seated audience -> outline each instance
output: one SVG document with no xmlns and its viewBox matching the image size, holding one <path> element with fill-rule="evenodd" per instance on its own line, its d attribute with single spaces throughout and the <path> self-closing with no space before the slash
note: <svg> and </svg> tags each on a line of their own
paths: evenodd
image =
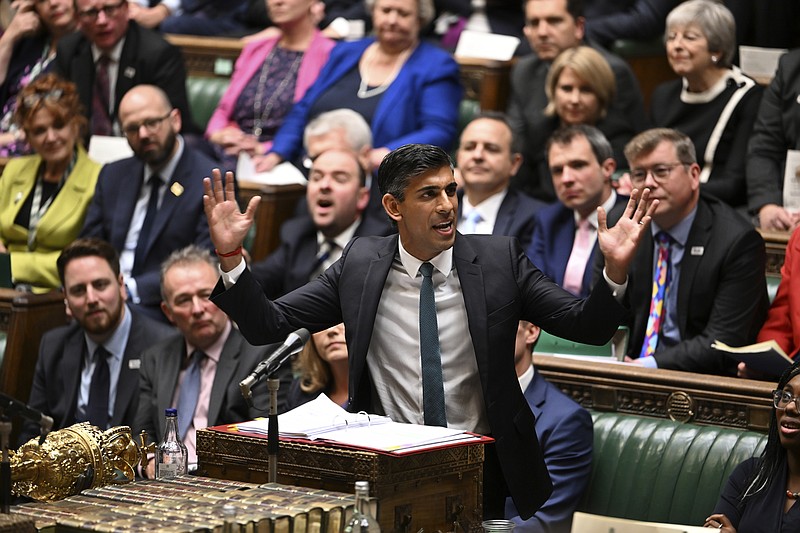
<svg viewBox="0 0 800 533">
<path fill-rule="evenodd" d="M 30 152 L 22 132 L 14 121 L 18 93 L 28 84 L 50 69 L 50 64 L 55 57 L 57 45 L 60 39 L 74 30 L 76 25 L 74 6 L 71 0 L 20 0 L 18 4 L 16 13 L 0 39 L 0 155 L 5 157 Z"/>
<path fill-rule="evenodd" d="M 542 209 L 537 213 L 531 246 L 527 250 L 528 257 L 544 274 L 574 295 L 585 297 L 591 292 L 594 259 L 597 254 L 598 207 L 602 206 L 606 212 L 611 212 L 614 207 L 624 208 L 629 198 L 617 194 L 611 185 L 611 177 L 616 167 L 610 143 L 596 127 L 579 125 L 565 127 L 558 130 L 548 139 L 547 156 L 554 187 L 559 201 Z"/>
<path fill-rule="evenodd" d="M 10 252 L 13 283 L 39 290 L 50 290 L 60 287 L 56 261 L 62 249 L 76 238 L 83 225 L 101 167 L 89 158 L 81 143 L 81 139 L 87 124 L 74 84 L 63 80 L 52 74 L 45 74 L 24 88 L 20 94 L 15 117 L 36 154 L 11 159 L 5 167 L 0 178 L 0 252 Z"/>
<path fill-rule="evenodd" d="M 117 119 L 121 99 L 133 87 L 142 84 L 150 84 L 160 87 L 168 96 L 172 106 L 179 109 L 184 121 L 183 128 L 185 132 L 198 133 L 198 128 L 192 123 L 186 90 L 186 71 L 180 50 L 170 44 L 158 33 L 142 27 L 128 18 L 128 3 L 124 0 L 74 0 L 79 31 L 60 40 L 56 58 L 53 63 L 53 71 L 76 84 L 89 121 L 89 134 L 122 136 L 122 131 Z"/>
<path fill-rule="evenodd" d="M 614 151 L 614 157 L 620 167 L 624 166 L 624 148 L 628 141 L 638 132 L 633 130 L 630 124 L 615 122 L 605 123 L 609 107 L 614 100 L 616 92 L 616 84 L 613 72 L 604 57 L 591 47 L 580 46 L 564 50 L 553 63 L 546 78 L 545 87 L 548 103 L 544 114 L 551 117 L 550 126 L 552 132 L 562 125 L 585 124 L 597 127 L 610 142 Z M 545 165 L 544 174 L 548 174 L 543 154 L 540 164 Z"/>
<path fill-rule="evenodd" d="M 334 43 L 323 36 L 316 28 L 311 7 L 318 0 L 291 0 L 285 1 L 269 0 L 267 6 L 273 5 L 272 19 L 281 30 L 276 37 L 248 43 L 240 54 L 229 86 L 206 127 L 206 136 L 214 146 L 224 169 L 235 170 L 237 156 L 243 151 L 252 156 L 265 154 L 271 147 L 273 137 L 294 104 L 302 98 L 308 88 L 315 80 L 326 61 Z"/>
<path fill-rule="evenodd" d="M 228 317 L 209 298 L 218 279 L 218 264 L 207 250 L 191 245 L 172 253 L 164 262 L 161 269 L 162 310 L 179 332 L 157 343 L 151 343 L 141 356 L 138 409 L 134 428 L 136 433 L 145 430 L 152 441 L 161 442 L 164 437 L 164 413 L 166 408 L 177 408 L 179 437 L 187 447 L 190 464 L 196 464 L 196 430 L 211 426 L 245 421 L 267 414 L 269 403 L 265 379 L 253 388 L 253 400 L 260 408 L 249 408 L 238 385 L 278 345 L 256 346 L 248 344 Z M 287 366 L 276 373 L 283 385 L 279 388 L 278 411 L 284 411 L 286 395 L 291 379 L 291 369 Z M 151 459 L 146 471 L 147 477 L 153 478 L 155 461 Z"/>
<path fill-rule="evenodd" d="M 530 245 L 536 212 L 544 207 L 543 203 L 509 187 L 512 177 L 517 171 L 521 163 L 521 156 L 507 117 L 501 113 L 484 113 L 469 123 L 462 132 L 456 158 L 463 187 L 459 192 L 457 230 L 463 234 L 490 234 L 516 237 L 524 249 Z"/>
<path fill-rule="evenodd" d="M 98 237 L 108 241 L 118 251 L 128 293 L 132 302 L 153 318 L 164 319 L 160 306 L 159 272 L 161 264 L 172 251 L 193 244 L 212 250 L 207 223 L 203 210 L 202 180 L 216 165 L 211 159 L 187 145 L 181 134 L 183 117 L 180 111 L 172 106 L 166 94 L 156 86 L 142 85 L 131 89 L 120 102 L 119 120 L 134 156 L 103 166 L 81 235 Z"/>
<path fill-rule="evenodd" d="M 30 406 L 54 419 L 54 431 L 85 420 L 105 431 L 109 427 L 124 425 L 133 427 L 139 400 L 139 355 L 146 348 L 170 335 L 173 330 L 138 313 L 126 305 L 126 293 L 116 251 L 107 243 L 98 239 L 78 239 L 66 247 L 58 259 L 58 269 L 68 313 L 75 320 L 70 324 L 49 331 L 42 336 L 29 402 Z M 39 434 L 39 424 L 26 422 L 21 433 L 21 443 Z"/>
<path fill-rule="evenodd" d="M 294 366 L 295 373 L 298 377 L 293 381 L 288 398 L 288 409 L 293 408 L 313 400 L 321 393 L 325 393 L 331 400 L 347 409 L 349 400 L 348 391 L 348 353 L 343 324 L 339 324 L 330 328 L 313 334 L 310 342 L 306 344 L 296 360 Z"/>
<path fill-rule="evenodd" d="M 701 189 L 734 207 L 745 209 L 747 202 L 747 188 L 745 174 L 747 147 L 763 89 L 731 63 L 736 49 L 734 18 L 723 4 L 710 0 L 688 0 L 672 10 L 667 19 L 666 46 L 667 58 L 673 71 L 682 78 L 664 83 L 656 88 L 651 98 L 651 112 L 653 125 L 678 129 L 691 138 L 699 157 Z"/>
<path fill-rule="evenodd" d="M 800 504 L 796 503 L 800 496 L 800 451 L 798 430 L 800 413 L 800 361 L 797 361 L 783 373 L 773 394 L 773 408 L 771 412 L 767 443 L 761 456 L 748 459 L 738 465 L 729 478 L 721 494 L 713 513 L 706 519 L 705 527 L 717 529 L 724 533 L 788 533 L 800 530 Z"/>
<path fill-rule="evenodd" d="M 359 41 L 341 43 L 332 51 L 329 61 L 301 101 L 295 105 L 276 134 L 271 151 L 257 162 L 258 170 L 269 170 L 283 160 L 293 161 L 301 155 L 303 131 L 309 120 L 326 111 L 346 107 L 353 109 L 363 116 L 371 126 L 374 147 L 369 156 L 371 170 L 376 170 L 383 158 L 390 150 L 409 143 L 427 143 L 450 149 L 455 138 L 461 94 L 458 65 L 448 53 L 419 39 L 419 30 L 433 18 L 433 0 L 369 0 L 376 36 Z"/>
<path fill-rule="evenodd" d="M 540 332 L 538 327 L 526 321 L 520 321 L 516 335 L 515 352 L 515 366 L 520 385 L 530 408 L 536 418 L 535 429 L 553 485 L 553 493 L 531 518 L 522 521 L 510 497 L 506 499 L 505 518 L 515 522 L 514 531 L 525 533 L 569 533 L 572 517 L 589 482 L 591 473 L 593 440 L 593 425 L 591 416 L 587 411 L 547 381 L 535 369 L 532 359 L 532 351 Z"/>
<path fill-rule="evenodd" d="M 158 29 L 161 33 L 210 36 L 240 33 L 246 29 L 249 0 L 129 0 L 128 5 L 130 18 L 143 27 L 151 29 Z"/>
<path fill-rule="evenodd" d="M 535 53 L 519 60 L 512 69 L 511 73 L 508 112 L 513 128 L 522 141 L 523 151 L 523 163 L 512 184 L 539 199 L 550 202 L 556 199 L 551 180 L 542 163 L 547 139 L 554 129 L 547 126 L 551 119 L 543 113 L 547 105 L 546 80 L 551 64 L 562 51 L 585 44 L 594 48 L 604 57 L 614 74 L 616 85 L 615 95 L 603 120 L 603 130 L 610 139 L 619 131 L 637 132 L 645 129 L 647 121 L 644 112 L 643 102 L 638 83 L 631 69 L 625 61 L 584 38 L 585 21 L 582 2 L 570 0 L 526 0 L 525 5 L 525 35 Z"/>
<path fill-rule="evenodd" d="M 585 10 L 587 19 L 586 34 L 589 39 L 605 47 L 611 46 L 616 39 L 650 40 L 663 34 L 667 13 L 681 1 L 679 0 L 585 0 Z"/>
<path fill-rule="evenodd" d="M 279 248 L 262 261 L 251 265 L 252 274 L 270 299 L 275 299 L 309 282 L 338 260 L 347 244 L 353 237 L 390 234 L 391 229 L 384 219 L 378 220 L 370 216 L 362 216 L 370 195 L 365 186 L 365 172 L 356 154 L 346 149 L 330 149 L 317 156 L 312 166 L 306 191 L 307 213 L 288 220 L 282 225 L 280 232 L 281 242 Z"/>
<path fill-rule="evenodd" d="M 800 92 L 800 50 L 792 50 L 780 58 L 775 76 L 763 95 L 748 147 L 746 171 L 748 207 L 753 214 L 758 216 L 758 224 L 762 229 L 792 231 L 800 220 L 800 206 L 795 205 L 790 209 L 783 207 L 786 193 L 784 180 L 789 152 L 800 150 L 800 130 L 796 126 L 800 121 L 800 107 L 797 103 L 797 97 Z M 789 175 L 796 176 L 797 170 L 792 168 Z"/>
<path fill-rule="evenodd" d="M 675 130 L 659 128 L 645 131 L 632 139 L 625 151 L 631 171 L 632 184 L 636 189 L 650 188 L 650 197 L 659 202 L 652 216 L 652 222 L 630 266 L 626 298 L 632 308 L 627 325 L 631 331 L 628 358 L 638 365 L 710 374 L 733 375 L 737 367 L 734 360 L 711 348 L 713 341 L 719 340 L 731 346 L 741 346 L 753 343 L 766 315 L 768 304 L 765 275 L 766 253 L 763 239 L 747 221 L 726 204 L 713 197 L 700 194 L 700 169 L 690 137 Z M 616 209 L 608 215 L 613 221 Z"/>
</svg>

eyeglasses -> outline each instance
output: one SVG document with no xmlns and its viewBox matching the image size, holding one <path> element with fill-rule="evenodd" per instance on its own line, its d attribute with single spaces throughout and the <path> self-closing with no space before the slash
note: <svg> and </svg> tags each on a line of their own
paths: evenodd
<svg viewBox="0 0 800 533">
<path fill-rule="evenodd" d="M 87 21 L 92 21 L 96 20 L 101 12 L 108 18 L 114 17 L 120 8 L 125 4 L 127 0 L 123 0 L 118 3 L 105 5 L 99 8 L 93 8 L 78 12 L 78 17 Z"/>
<path fill-rule="evenodd" d="M 61 89 L 52 89 L 48 91 L 38 92 L 25 96 L 22 101 L 24 106 L 29 109 L 37 105 L 40 101 L 44 100 L 51 103 L 56 102 L 63 96 L 64 91 Z"/>
<path fill-rule="evenodd" d="M 659 164 L 649 168 L 641 168 L 631 169 L 630 176 L 632 184 L 638 187 L 642 185 L 646 180 L 648 174 L 651 174 L 657 183 L 662 184 L 666 182 L 671 174 L 672 170 L 680 166 L 688 166 L 689 163 L 678 162 L 671 164 Z"/>
<path fill-rule="evenodd" d="M 773 403 L 776 409 L 783 410 L 787 408 L 791 402 L 795 402 L 795 407 L 800 409 L 800 404 L 797 402 L 800 401 L 800 396 L 792 396 L 792 394 L 787 391 L 783 390 L 775 390 L 772 392 L 773 398 Z"/>
<path fill-rule="evenodd" d="M 133 137 L 138 135 L 141 127 L 144 127 L 148 133 L 155 133 L 158 129 L 161 123 L 173 113 L 171 111 L 162 117 L 160 117 L 144 120 L 138 123 L 129 124 L 123 127 L 123 133 L 128 137 Z"/>
</svg>

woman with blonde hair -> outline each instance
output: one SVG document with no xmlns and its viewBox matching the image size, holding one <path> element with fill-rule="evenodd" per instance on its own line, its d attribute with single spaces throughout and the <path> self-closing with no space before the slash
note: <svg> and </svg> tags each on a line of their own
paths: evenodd
<svg viewBox="0 0 800 533">
<path fill-rule="evenodd" d="M 321 393 L 325 393 L 332 401 L 346 408 L 349 400 L 348 391 L 348 352 L 344 334 L 344 323 L 314 334 L 300 353 L 294 365 L 295 374 L 298 376 L 292 384 L 287 400 L 289 409 L 296 407 L 314 399 Z"/>
</svg>

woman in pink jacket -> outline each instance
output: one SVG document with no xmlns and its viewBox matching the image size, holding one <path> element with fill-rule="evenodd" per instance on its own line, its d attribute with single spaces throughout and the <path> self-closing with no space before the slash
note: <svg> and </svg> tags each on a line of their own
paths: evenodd
<svg viewBox="0 0 800 533">
<path fill-rule="evenodd" d="M 301 99 L 310 85 L 315 81 L 335 43 L 319 33 L 312 7 L 317 0 L 266 0 L 270 18 L 281 31 L 279 36 L 253 42 L 245 47 L 237 61 L 230 85 L 208 123 L 205 135 L 214 146 L 225 169 L 234 170 L 239 153 L 246 152 L 252 156 L 266 153 L 271 146 L 271 140 L 295 102 Z"/>
</svg>

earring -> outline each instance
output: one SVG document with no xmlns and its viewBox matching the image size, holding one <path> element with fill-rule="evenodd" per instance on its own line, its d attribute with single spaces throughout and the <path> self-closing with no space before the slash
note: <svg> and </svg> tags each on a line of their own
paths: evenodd
<svg viewBox="0 0 800 533">
<path fill-rule="evenodd" d="M 719 57 L 717 56 L 711 56 L 711 59 L 714 64 L 717 64 L 719 60 Z"/>
</svg>

